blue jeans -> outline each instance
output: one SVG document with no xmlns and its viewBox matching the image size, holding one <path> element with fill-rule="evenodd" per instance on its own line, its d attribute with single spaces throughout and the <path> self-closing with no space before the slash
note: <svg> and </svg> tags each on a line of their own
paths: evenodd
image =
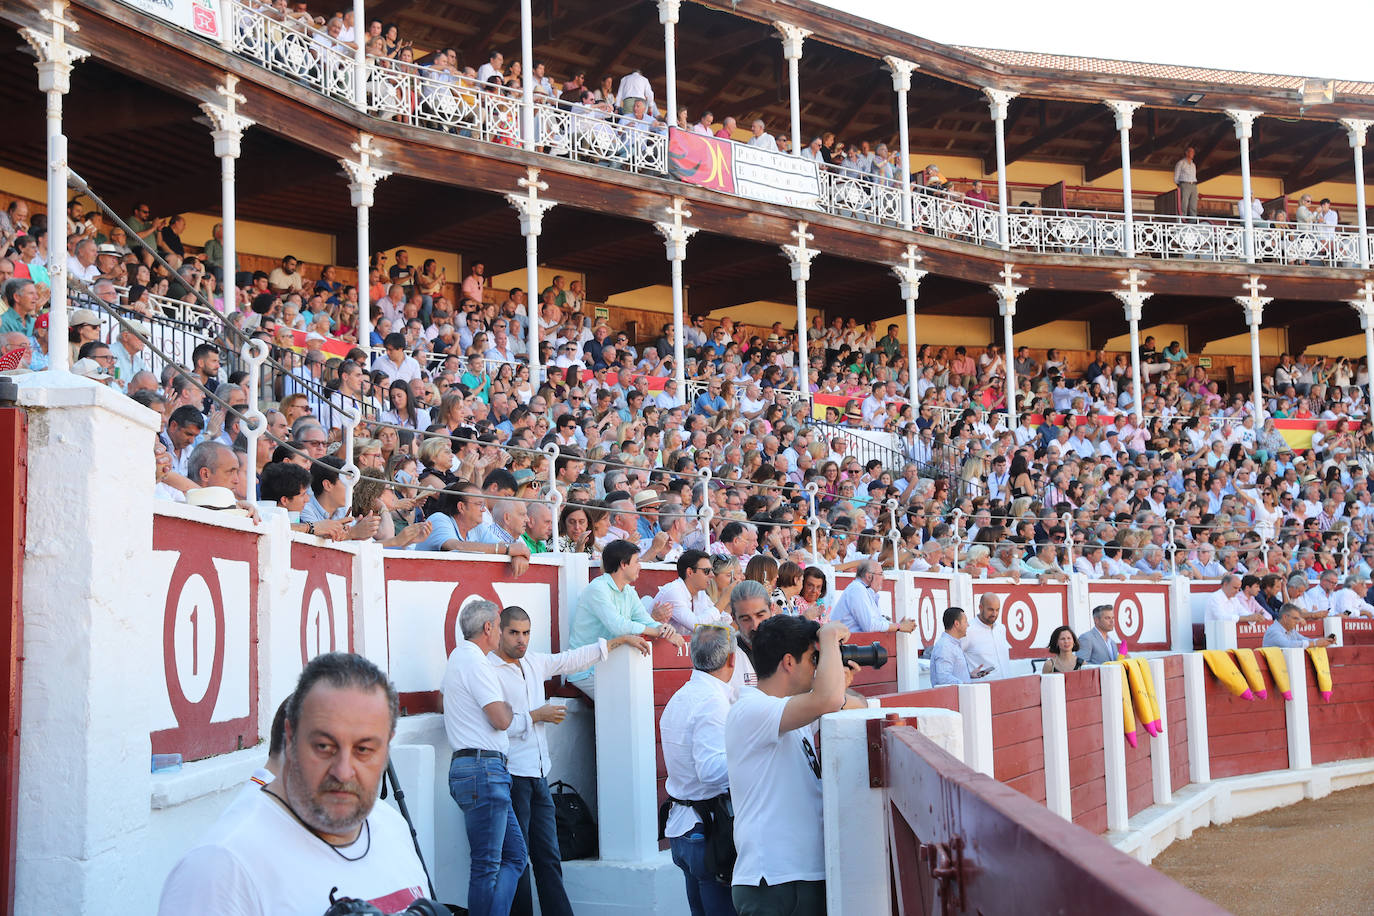
<svg viewBox="0 0 1374 916">
<path fill-rule="evenodd" d="M 519 878 L 527 863 L 525 842 L 511 802 L 511 778 L 503 761 L 497 758 L 458 757 L 451 761 L 449 777 L 450 793 L 464 813 L 471 861 L 467 909 L 471 916 L 508 916 Z"/>
<path fill-rule="evenodd" d="M 704 862 L 705 848 L 705 837 L 699 829 L 694 828 L 685 835 L 669 839 L 673 862 L 684 872 L 689 907 L 694 916 L 736 916 L 730 887 L 720 883 L 706 870 Z"/>
<path fill-rule="evenodd" d="M 554 809 L 546 778 L 540 777 L 527 777 L 513 776 L 511 789 L 512 805 L 528 847 L 530 866 L 521 874 L 511 916 L 531 916 L 533 909 L 531 885 L 531 871 L 538 893 L 541 916 L 574 916 L 563 883 Z"/>
</svg>

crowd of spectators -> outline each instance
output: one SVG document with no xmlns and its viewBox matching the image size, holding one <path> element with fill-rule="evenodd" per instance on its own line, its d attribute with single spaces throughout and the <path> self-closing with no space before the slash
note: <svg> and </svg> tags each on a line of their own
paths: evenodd
<svg viewBox="0 0 1374 916">
<path fill-rule="evenodd" d="M 683 333 L 690 391 L 674 390 L 671 325 L 651 340 L 633 340 L 588 306 L 580 283 L 558 275 L 535 299 L 544 377 L 534 382 L 525 361 L 530 301 L 522 289 L 492 290 L 479 263 L 452 287 L 431 261 L 412 266 L 405 250 L 374 255 L 369 280 L 374 300 L 372 348 L 356 346 L 356 291 L 326 267 L 310 278 L 290 254 L 272 272 L 245 275 L 236 302 L 218 300 L 215 237 L 197 254 L 182 243 L 180 217 L 156 218 L 140 203 L 128 220 L 139 236 L 132 248 L 74 201 L 66 226 L 73 287 L 92 307 L 72 310 L 69 347 L 77 369 L 163 411 L 169 466 L 158 491 L 166 497 L 219 479 L 246 502 L 305 503 L 295 523 L 331 537 L 375 537 L 393 547 L 495 550 L 519 565 L 545 549 L 597 552 L 612 539 L 630 538 L 649 560 L 673 563 L 689 548 L 736 556 L 740 572 L 757 555 L 799 570 L 819 564 L 852 570 L 867 557 L 889 567 L 1052 579 L 1074 569 L 1092 576 L 1280 576 L 1287 598 L 1289 576 L 1369 575 L 1372 563 L 1368 380 L 1365 362 L 1285 353 L 1261 382 L 1268 416 L 1257 428 L 1243 393 L 1228 391 L 1174 341 L 1161 349 L 1147 335 L 1137 355 L 1143 376 L 1142 422 L 1134 418 L 1130 354 L 1087 354 L 1019 349 L 919 346 L 916 355 L 916 405 L 909 403 L 911 368 L 895 326 L 816 317 L 808 331 L 811 395 L 839 396 L 819 424 L 796 386 L 796 334 L 780 323 L 766 330 L 695 316 Z M 0 357 L 36 369 L 47 361 L 43 220 L 29 221 L 22 200 L 6 210 Z M 221 332 L 169 365 L 150 346 L 171 302 L 200 295 L 223 313 Z M 256 456 L 244 455 L 248 379 L 235 350 L 249 336 L 267 341 L 275 357 L 259 388 L 269 427 Z M 317 461 L 333 454 L 341 465 L 349 408 L 360 409 L 354 460 L 368 477 L 361 504 L 325 506 L 332 470 Z M 890 433 L 892 449 L 863 462 L 855 454 L 854 427 Z M 1276 419 L 1310 420 L 1311 442 L 1295 450 L 1273 425 Z M 287 493 L 262 484 L 292 461 L 312 478 Z M 205 454 L 215 447 L 239 454 L 232 477 L 215 474 Z M 1014 373 L 1021 413 L 1008 430 L 1003 399 L 1008 371 Z M 121 309 L 130 322 L 118 325 L 100 305 Z M 168 272 L 147 250 L 155 246 L 173 269 Z"/>
</svg>

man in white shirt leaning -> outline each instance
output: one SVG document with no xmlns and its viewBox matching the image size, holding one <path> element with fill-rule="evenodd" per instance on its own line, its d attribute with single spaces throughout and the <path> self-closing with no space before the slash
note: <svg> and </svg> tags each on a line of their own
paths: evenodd
<svg viewBox="0 0 1374 916">
<path fill-rule="evenodd" d="M 1009 666 L 1009 644 L 1005 627 L 999 620 L 1001 601 L 995 594 L 985 594 L 980 597 L 976 616 L 970 620 L 967 632 L 959 642 L 972 668 L 981 669 L 991 678 L 1007 677 Z"/>
<path fill-rule="evenodd" d="M 713 625 L 725 622 L 724 617 L 711 599 L 706 589 L 712 577 L 712 561 L 708 554 L 701 550 L 689 549 L 682 552 L 676 562 L 677 578 L 663 586 L 653 598 L 652 606 L 656 608 L 666 604 L 671 610 L 670 622 L 681 636 L 690 636 L 696 627 L 703 624 Z"/>
<path fill-rule="evenodd" d="M 571 916 L 572 910 L 563 883 L 553 801 L 547 784 L 550 756 L 545 732 L 548 725 L 559 725 L 568 713 L 565 705 L 547 703 L 544 685 L 551 677 L 577 672 L 604 660 L 611 651 L 626 644 L 647 655 L 650 650 L 649 643 L 637 635 L 624 635 L 555 654 L 528 651 L 532 626 L 527 611 L 514 605 L 501 611 L 499 644 L 487 656 L 513 715 L 507 733 L 510 748 L 507 764 L 511 780 L 511 804 L 529 852 L 529 867 L 521 874 L 511 914 L 532 914 L 531 873 L 538 891 L 540 912 L 546 916 Z"/>
</svg>

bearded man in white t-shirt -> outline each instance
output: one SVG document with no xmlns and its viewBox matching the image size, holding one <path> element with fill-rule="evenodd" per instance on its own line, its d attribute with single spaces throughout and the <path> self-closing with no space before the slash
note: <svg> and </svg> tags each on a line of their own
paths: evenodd
<svg viewBox="0 0 1374 916">
<path fill-rule="evenodd" d="M 303 670 L 286 711 L 282 772 L 253 798 L 234 804 L 172 870 L 163 887 L 158 913 L 227 916 L 324 913 L 331 906 L 331 895 L 366 900 L 386 914 L 400 913 L 423 895 L 427 880 L 403 818 L 388 805 L 377 805 L 378 786 L 385 771 L 398 712 L 397 694 L 385 674 L 363 656 L 346 653 L 330 653 L 314 658 Z"/>
<path fill-rule="evenodd" d="M 839 647 L 849 634 L 844 625 L 832 622 L 823 626 L 802 617 L 783 615 L 765 619 L 753 633 L 753 658 L 759 686 L 745 688 L 725 719 L 725 746 L 734 812 L 734 838 L 738 853 L 733 874 L 732 898 L 739 916 L 754 916 L 783 912 L 801 916 L 825 913 L 825 869 L 822 818 L 821 762 L 816 747 L 815 724 L 822 715 L 840 710 L 845 702 L 846 674 Z"/>
</svg>

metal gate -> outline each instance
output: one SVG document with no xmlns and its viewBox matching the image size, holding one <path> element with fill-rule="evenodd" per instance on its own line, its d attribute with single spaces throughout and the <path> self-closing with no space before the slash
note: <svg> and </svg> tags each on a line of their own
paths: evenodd
<svg viewBox="0 0 1374 916">
<path fill-rule="evenodd" d="M 882 729 L 883 778 L 888 794 L 889 831 L 897 907 L 900 916 L 950 916 L 954 914 L 1111 914 L 1115 916 L 1219 916 L 1228 912 L 1111 846 L 1105 840 L 1069 822 L 1016 791 L 968 767 L 910 727 L 896 726 Z"/>
</svg>

